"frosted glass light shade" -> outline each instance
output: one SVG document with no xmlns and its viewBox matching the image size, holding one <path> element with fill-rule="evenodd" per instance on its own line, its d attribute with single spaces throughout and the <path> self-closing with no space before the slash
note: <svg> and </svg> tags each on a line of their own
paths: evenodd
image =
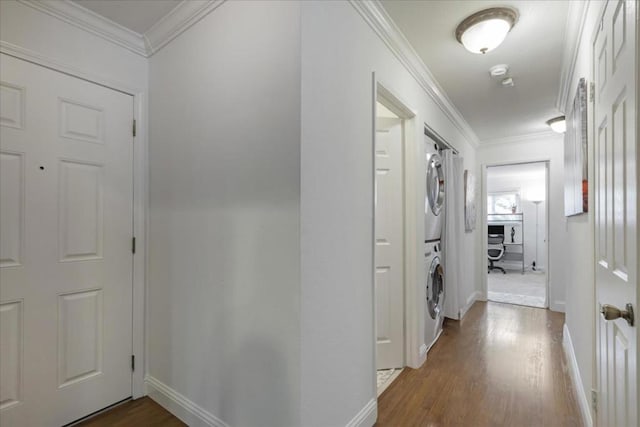
<svg viewBox="0 0 640 427">
<path fill-rule="evenodd" d="M 493 50 L 503 42 L 510 29 L 510 24 L 504 20 L 500 19 L 491 19 L 489 20 L 480 22 L 472 26 L 463 33 L 461 37 L 461 42 L 466 49 L 473 53 L 486 53 Z"/>
<path fill-rule="evenodd" d="M 566 121 L 564 116 L 560 116 L 550 120 L 546 122 L 551 128 L 554 132 L 559 133 L 565 133 L 566 131 Z"/>
<path fill-rule="evenodd" d="M 456 29 L 456 38 L 469 52 L 480 54 L 484 54 L 498 47 L 504 40 L 511 29 L 515 24 L 518 17 L 517 11 L 509 8 L 492 8 L 480 11 L 468 17 L 460 23 Z"/>
</svg>

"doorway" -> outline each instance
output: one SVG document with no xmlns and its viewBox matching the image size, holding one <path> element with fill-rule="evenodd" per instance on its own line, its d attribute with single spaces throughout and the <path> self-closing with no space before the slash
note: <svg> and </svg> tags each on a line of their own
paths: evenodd
<svg viewBox="0 0 640 427">
<path fill-rule="evenodd" d="M 403 325 L 404 313 L 403 297 L 404 293 L 404 210 L 403 204 L 404 182 L 403 148 L 404 120 L 378 100 L 376 104 L 375 131 L 375 279 L 375 316 L 377 384 L 378 390 L 386 388 L 393 380 L 404 366 L 404 329 Z"/>
<path fill-rule="evenodd" d="M 419 187 L 418 176 L 424 173 L 419 170 L 417 151 L 417 138 L 419 131 L 414 112 L 403 102 L 377 80 L 374 73 L 374 105 L 372 117 L 374 126 L 372 146 L 373 153 L 374 237 L 372 241 L 373 275 L 374 366 L 373 383 L 379 396 L 400 373 L 405 366 L 417 367 L 421 365 L 419 352 L 413 350 L 420 348 L 419 305 L 419 280 L 423 274 L 417 261 L 421 242 L 418 236 L 416 212 L 424 207 L 417 196 Z"/>
<path fill-rule="evenodd" d="M 547 227 L 548 162 L 532 162 L 487 167 L 486 175 L 487 241 L 486 253 L 487 259 L 487 296 L 490 301 L 542 308 L 548 308 L 548 272 Z"/>
</svg>

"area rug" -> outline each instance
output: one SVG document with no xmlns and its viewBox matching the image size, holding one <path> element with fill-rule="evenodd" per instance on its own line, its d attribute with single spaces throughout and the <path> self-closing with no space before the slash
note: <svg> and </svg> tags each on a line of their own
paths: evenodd
<svg viewBox="0 0 640 427">
<path fill-rule="evenodd" d="M 545 306 L 546 281 L 546 274 L 539 272 L 528 272 L 522 273 L 508 271 L 506 275 L 498 271 L 488 274 L 488 298 L 490 301 L 521 305 L 544 308 Z"/>
</svg>

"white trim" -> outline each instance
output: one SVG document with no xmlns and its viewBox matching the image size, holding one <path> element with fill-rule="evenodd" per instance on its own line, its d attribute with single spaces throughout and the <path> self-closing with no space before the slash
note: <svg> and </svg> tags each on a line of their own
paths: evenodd
<svg viewBox="0 0 640 427">
<path fill-rule="evenodd" d="M 31 50 L 0 40 L 0 52 L 29 62 L 85 80 L 106 87 L 131 95 L 135 95 L 143 92 L 142 89 L 132 87 L 125 83 L 92 73 L 87 73 L 80 69 L 70 65 L 60 62 L 55 59 Z"/>
<path fill-rule="evenodd" d="M 549 308 L 551 311 L 565 313 L 565 301 L 556 300 L 549 303 Z"/>
<path fill-rule="evenodd" d="M 550 195 L 551 176 L 550 178 L 551 164 L 551 158 L 533 158 L 531 159 L 515 159 L 503 162 L 487 163 L 481 164 L 481 200 L 487 200 L 487 171 L 489 167 L 511 165 L 534 163 L 546 163 L 545 179 L 546 193 Z M 549 220 L 551 211 L 550 206 L 552 202 L 548 200 L 545 207 L 546 215 L 545 227 L 546 227 L 545 235 L 547 236 L 547 250 L 545 271 L 546 275 L 545 307 L 557 312 L 565 312 L 565 302 L 557 300 L 550 303 L 551 288 L 550 261 L 551 246 L 549 241 L 551 241 Z M 486 264 L 481 264 L 481 288 L 477 299 L 483 301 L 488 301 L 488 276 L 486 268 Z M 481 203 L 481 229 L 487 230 L 487 203 Z M 480 233 L 480 237 L 481 245 L 480 249 L 482 254 L 486 249 L 488 242 L 486 233 Z M 526 142 L 536 139 L 532 137 L 530 140 L 525 135 L 525 139 L 513 140 L 513 142 Z"/>
<path fill-rule="evenodd" d="M 376 74 L 372 72 L 374 97 L 376 103 L 380 102 L 397 115 L 403 122 L 402 158 L 403 168 L 403 238 L 404 242 L 403 253 L 404 290 L 403 309 L 403 318 L 404 340 L 403 345 L 404 365 L 414 368 L 420 368 L 422 359 L 420 352 L 419 326 L 420 320 L 419 310 L 416 305 L 420 276 L 417 270 L 421 267 L 417 264 L 420 242 L 414 236 L 418 236 L 417 229 L 418 222 L 416 215 L 415 195 L 418 187 L 416 172 L 417 159 L 414 154 L 419 150 L 416 135 L 421 125 L 416 119 L 416 113 L 400 98 L 396 96 L 390 86 L 376 79 Z M 373 294 L 374 298 L 373 317 L 375 323 L 375 274 L 374 272 Z M 375 175 L 375 137 L 376 133 L 374 128 L 373 152 L 374 170 Z M 375 239 L 373 244 L 373 262 L 375 267 Z M 375 237 L 375 205 L 373 208 L 374 228 L 373 232 Z M 378 367 L 375 358 L 375 334 L 374 337 L 374 366 Z M 373 122 L 375 127 L 375 103 L 374 106 L 374 118 Z M 374 174 L 374 187 L 377 180 Z"/>
<path fill-rule="evenodd" d="M 222 4 L 226 0 L 184 0 L 157 22 L 148 30 L 143 35 L 147 56 L 151 56 L 171 41 L 203 18 Z"/>
<path fill-rule="evenodd" d="M 426 360 L 427 359 L 428 347 L 424 342 L 420 347 L 419 350 L 419 365 L 418 367 L 422 366 L 422 365 Z"/>
<path fill-rule="evenodd" d="M 143 39 L 141 35 L 110 20 L 76 3 L 69 0 L 41 0 L 37 1 L 31 0 L 18 0 L 19 2 L 70 24 L 91 33 L 120 46 L 136 54 L 146 57 L 147 53 Z"/>
<path fill-rule="evenodd" d="M 145 395 L 144 378 L 146 371 L 146 357 L 148 353 L 146 343 L 146 312 L 147 302 L 146 298 L 147 282 L 148 251 L 147 228 L 149 211 L 148 196 L 148 126 L 146 114 L 148 110 L 147 97 L 143 91 L 134 95 L 134 117 L 136 121 L 136 135 L 134 139 L 134 196 L 133 233 L 136 239 L 136 250 L 133 261 L 133 280 L 132 301 L 133 311 L 132 326 L 133 330 L 132 343 L 132 350 L 136 358 L 136 366 L 133 376 L 132 398 L 136 399 Z"/>
<path fill-rule="evenodd" d="M 565 27 L 565 33 L 563 55 L 560 79 L 560 83 L 556 103 L 557 108 L 561 111 L 566 111 L 566 105 L 572 85 L 571 84 L 580 48 L 583 38 L 583 33 L 586 23 L 590 2 L 573 1 L 569 2 L 567 19 Z"/>
<path fill-rule="evenodd" d="M 481 299 L 482 293 L 478 290 L 477 290 L 472 294 L 470 295 L 465 304 L 459 311 L 459 320 L 462 320 L 463 318 L 476 301 Z"/>
<path fill-rule="evenodd" d="M 134 118 L 137 124 L 137 134 L 134 140 L 134 176 L 133 227 L 137 242 L 136 252 L 133 263 L 133 301 L 132 350 L 136 358 L 136 368 L 132 375 L 132 397 L 137 398 L 144 395 L 144 375 L 146 363 L 145 332 L 145 303 L 147 261 L 146 257 L 147 249 L 146 228 L 148 212 L 148 197 L 147 186 L 148 168 L 147 163 L 148 149 L 147 126 L 145 114 L 147 110 L 147 99 L 145 91 L 95 74 L 89 73 L 41 54 L 0 40 L 0 53 L 12 56 L 55 71 L 59 72 L 115 90 L 132 96 L 134 105 Z"/>
<path fill-rule="evenodd" d="M 490 139 L 480 141 L 480 147 L 504 144 L 520 143 L 524 142 L 537 141 L 544 139 L 553 137 L 557 138 L 558 134 L 551 130 L 506 137 Z"/>
<path fill-rule="evenodd" d="M 379 1 L 366 0 L 360 1 L 350 0 L 350 3 L 402 64 L 416 80 L 438 107 L 474 148 L 478 147 L 479 139 L 462 115 L 451 101 L 417 53 L 403 34 L 387 13 Z"/>
<path fill-rule="evenodd" d="M 371 130 L 372 134 L 371 147 L 372 164 L 371 173 L 371 204 L 370 206 L 372 218 L 371 225 L 371 238 L 370 242 L 371 254 L 371 289 L 372 300 L 371 307 L 371 351 L 373 371 L 371 377 L 372 395 L 376 397 L 377 387 L 377 346 L 376 321 L 376 297 L 375 274 L 376 259 L 375 255 L 376 215 L 375 216 L 376 208 L 375 198 L 376 186 L 375 154 L 377 101 L 378 97 L 377 90 L 378 87 L 375 70 L 372 74 L 372 96 L 373 101 L 371 104 Z"/>
<path fill-rule="evenodd" d="M 440 337 L 443 332 L 443 328 L 440 328 L 437 333 L 435 337 L 431 343 L 427 346 L 427 353 L 436 343 Z"/>
<path fill-rule="evenodd" d="M 571 377 L 573 387 L 576 394 L 584 424 L 587 427 L 592 427 L 593 425 L 591 410 L 589 403 L 589 400 L 582 385 L 582 381 L 569 330 L 566 323 L 563 325 L 563 340 L 562 342 L 565 355 L 567 359 L 570 377 Z"/>
<path fill-rule="evenodd" d="M 488 211 L 486 202 L 487 198 L 487 169 L 488 165 L 484 164 L 481 164 L 480 181 L 481 179 L 480 187 L 481 200 L 480 207 L 481 205 L 480 214 L 480 229 L 484 231 L 480 233 L 480 259 L 482 260 L 480 263 L 481 280 L 480 285 L 480 292 L 481 294 L 480 299 L 483 301 L 488 301 L 488 284 L 487 263 L 486 258 L 484 255 L 487 250 L 488 241 L 487 234 L 484 230 L 487 230 L 488 225 L 487 222 L 487 215 Z"/>
<path fill-rule="evenodd" d="M 230 427 L 225 422 L 190 400 L 186 397 L 157 379 L 151 376 L 145 376 L 145 383 L 147 387 L 148 396 L 189 426 L 194 427 Z"/>
<path fill-rule="evenodd" d="M 184 0 L 158 21 L 148 30 L 144 34 L 140 34 L 125 27 L 70 0 L 16 0 L 21 3 L 65 22 L 124 48 L 143 57 L 150 57 L 159 50 L 222 4 L 226 0 Z"/>
<path fill-rule="evenodd" d="M 373 426 L 376 422 L 377 416 L 377 401 L 375 398 L 370 400 L 346 426 L 347 427 L 369 427 Z"/>
<path fill-rule="evenodd" d="M 376 80 L 377 86 L 376 90 L 376 94 L 377 98 L 382 98 L 388 103 L 387 107 L 395 114 L 402 119 L 410 119 L 416 116 L 417 112 L 407 107 L 407 102 L 396 96 L 394 92 L 388 88 L 386 84 L 381 83 L 380 81 Z"/>
</svg>

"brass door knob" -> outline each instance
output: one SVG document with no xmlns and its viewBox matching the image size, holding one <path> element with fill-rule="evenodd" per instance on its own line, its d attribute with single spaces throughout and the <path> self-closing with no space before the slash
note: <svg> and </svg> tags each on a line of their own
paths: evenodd
<svg viewBox="0 0 640 427">
<path fill-rule="evenodd" d="M 621 310 L 616 307 L 612 305 L 606 304 L 602 305 L 600 311 L 603 316 L 606 320 L 614 320 L 620 318 L 622 318 L 626 320 L 630 326 L 634 326 L 634 313 L 632 304 L 628 303 L 625 308 L 627 310 Z"/>
</svg>

